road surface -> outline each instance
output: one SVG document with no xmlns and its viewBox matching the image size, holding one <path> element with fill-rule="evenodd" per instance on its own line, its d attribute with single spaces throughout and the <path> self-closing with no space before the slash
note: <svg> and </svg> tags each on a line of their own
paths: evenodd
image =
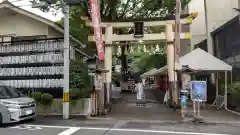
<svg viewBox="0 0 240 135">
<path fill-rule="evenodd" d="M 65 126 L 60 124 L 38 125 L 34 123 L 18 124 L 6 127 L 0 127 L 0 135 L 239 135 L 240 129 L 240 124 L 212 124 L 206 125 L 208 124 L 198 125 L 194 124 L 168 123 L 156 123 L 152 124 L 146 123 L 141 123 L 128 121 L 128 122 L 121 121 L 116 123 L 112 125 L 108 124 L 102 125 L 96 123 L 94 127 L 90 122 L 79 124 L 83 126 L 69 126 L 68 122 Z"/>
</svg>

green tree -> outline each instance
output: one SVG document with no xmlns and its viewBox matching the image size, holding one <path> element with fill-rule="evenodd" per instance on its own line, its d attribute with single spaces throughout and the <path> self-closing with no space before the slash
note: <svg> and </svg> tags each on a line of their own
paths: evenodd
<svg viewBox="0 0 240 135">
<path fill-rule="evenodd" d="M 145 72 L 150 69 L 155 68 L 160 68 L 166 65 L 167 63 L 166 55 L 164 53 L 160 52 L 156 52 L 155 54 L 151 54 L 143 52 L 135 52 L 130 54 L 129 53 L 128 59 L 129 63 L 131 66 L 131 70 L 135 72 L 139 72 L 139 74 L 141 74 Z"/>
<path fill-rule="evenodd" d="M 91 88 L 91 80 L 89 75 L 88 74 L 88 67 L 84 62 L 75 60 L 77 61 L 71 61 L 70 72 L 70 84 L 71 94 L 72 98 L 78 98 L 85 97 L 89 96 Z"/>
<path fill-rule="evenodd" d="M 100 0 L 101 18 L 103 21 L 106 20 L 110 20 L 131 19 L 140 18 L 159 17 L 163 17 L 169 14 L 173 14 L 175 11 L 175 0 Z M 90 13 L 89 0 L 84 0 L 86 1 L 82 1 L 79 5 L 71 6 L 70 11 L 70 32 L 74 35 L 81 39 L 84 43 L 87 43 L 87 37 L 91 32 L 92 34 L 92 29 L 89 27 L 85 26 L 85 21 L 80 18 L 83 17 L 89 17 L 90 19 Z M 191 0 L 182 0 L 182 8 L 184 8 L 190 1 Z M 62 20 L 58 23 L 62 24 L 64 20 Z M 55 7 L 59 9 L 59 6 Z M 125 30 L 120 30 L 123 31 Z"/>
</svg>

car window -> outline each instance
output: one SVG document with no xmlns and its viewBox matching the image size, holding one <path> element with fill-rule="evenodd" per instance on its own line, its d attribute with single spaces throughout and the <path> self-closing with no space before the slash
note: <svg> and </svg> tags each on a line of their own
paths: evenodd
<svg viewBox="0 0 240 135">
<path fill-rule="evenodd" d="M 7 87 L 1 86 L 0 87 L 0 99 L 6 99 L 11 97 L 6 88 Z"/>
<path fill-rule="evenodd" d="M 12 87 L 6 86 L 4 83 L 0 82 L 0 99 L 13 98 L 25 97 L 25 95 L 24 95 L 19 91 L 16 89 Z"/>
<path fill-rule="evenodd" d="M 11 96 L 11 98 L 16 98 L 26 96 L 22 94 L 18 91 L 18 90 L 12 87 L 9 87 L 7 88 L 9 93 Z"/>
</svg>

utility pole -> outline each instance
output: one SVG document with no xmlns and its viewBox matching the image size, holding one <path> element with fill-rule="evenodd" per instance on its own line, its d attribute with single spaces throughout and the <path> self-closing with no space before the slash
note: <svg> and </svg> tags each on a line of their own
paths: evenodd
<svg viewBox="0 0 240 135">
<path fill-rule="evenodd" d="M 64 21 L 64 74 L 63 91 L 63 119 L 68 119 L 69 117 L 69 5 L 68 5 L 64 3 L 63 7 Z"/>
<path fill-rule="evenodd" d="M 239 24 L 240 22 L 240 0 L 238 0 L 238 6 L 239 18 Z"/>
<path fill-rule="evenodd" d="M 211 36 L 209 32 L 208 19 L 208 12 L 207 14 L 208 10 L 207 5 L 207 0 L 204 0 L 204 8 L 205 20 L 205 24 L 206 36 L 205 34 L 207 42 L 207 47 L 208 53 L 213 54 L 213 48 L 211 42 L 211 38 L 210 40 Z"/>
</svg>

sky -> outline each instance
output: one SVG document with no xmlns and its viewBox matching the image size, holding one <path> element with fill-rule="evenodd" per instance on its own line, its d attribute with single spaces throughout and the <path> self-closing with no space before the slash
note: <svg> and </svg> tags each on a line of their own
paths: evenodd
<svg viewBox="0 0 240 135">
<path fill-rule="evenodd" d="M 34 8 L 31 7 L 31 2 L 28 0 L 9 0 L 11 3 L 17 6 L 18 6 L 23 9 L 38 15 L 50 20 L 55 22 L 56 21 L 60 20 L 62 16 L 62 15 L 59 11 L 59 14 L 55 16 L 50 12 L 46 13 L 41 11 L 41 10 Z"/>
</svg>

